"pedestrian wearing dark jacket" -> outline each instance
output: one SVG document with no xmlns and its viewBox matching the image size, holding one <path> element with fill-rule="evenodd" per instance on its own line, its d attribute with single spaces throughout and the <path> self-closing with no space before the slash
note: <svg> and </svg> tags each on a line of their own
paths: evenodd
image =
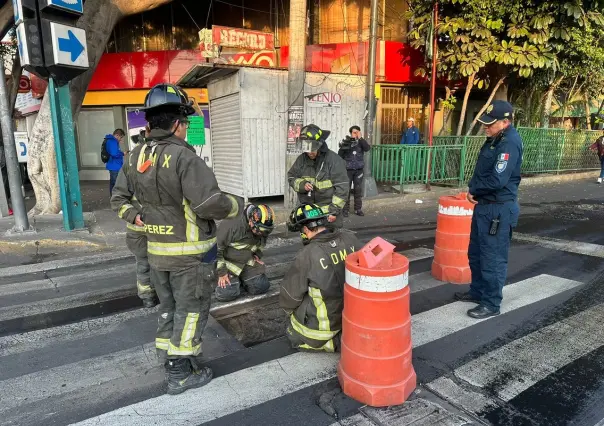
<svg viewBox="0 0 604 426">
<path fill-rule="evenodd" d="M 106 150 L 109 155 L 109 159 L 106 164 L 106 168 L 109 172 L 110 176 L 110 196 L 113 191 L 118 174 L 123 165 L 124 154 L 120 149 L 120 144 L 125 136 L 124 130 L 120 129 L 116 129 L 113 133 L 105 136 L 106 142 Z"/>
<path fill-rule="evenodd" d="M 598 184 L 601 184 L 604 178 L 604 135 L 601 135 L 590 147 L 591 150 L 596 151 L 600 161 L 601 167 L 601 172 L 599 177 L 597 181 Z"/>
<path fill-rule="evenodd" d="M 350 192 L 354 192 L 354 211 L 359 216 L 364 216 L 362 209 L 363 181 L 364 153 L 369 151 L 371 148 L 368 142 L 362 138 L 360 127 L 355 125 L 350 128 L 350 135 L 340 143 L 340 148 L 338 154 L 345 160 L 349 183 L 349 195 L 346 199 L 346 203 L 343 210 L 343 216 L 348 218 L 350 205 Z"/>
</svg>

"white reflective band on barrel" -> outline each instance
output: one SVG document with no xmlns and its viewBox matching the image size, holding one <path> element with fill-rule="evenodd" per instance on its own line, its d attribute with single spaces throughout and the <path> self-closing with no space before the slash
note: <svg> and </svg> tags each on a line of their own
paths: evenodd
<svg viewBox="0 0 604 426">
<path fill-rule="evenodd" d="M 444 215 L 453 216 L 472 216 L 473 214 L 473 210 L 471 209 L 466 209 L 462 207 L 458 206 L 455 206 L 445 207 L 439 204 L 439 213 Z"/>
<path fill-rule="evenodd" d="M 408 271 L 401 275 L 386 277 L 363 276 L 353 272 L 346 270 L 346 283 L 352 287 L 362 291 L 381 293 L 393 292 L 401 290 L 408 286 L 408 277 L 409 279 Z"/>
</svg>

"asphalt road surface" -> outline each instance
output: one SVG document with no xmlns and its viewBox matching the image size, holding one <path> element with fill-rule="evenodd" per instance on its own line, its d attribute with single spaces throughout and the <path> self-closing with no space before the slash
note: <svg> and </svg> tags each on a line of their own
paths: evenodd
<svg viewBox="0 0 604 426">
<path fill-rule="evenodd" d="M 453 292 L 467 288 L 434 281 L 429 274 L 435 224 L 434 205 L 429 203 L 391 214 L 372 211 L 370 216 L 350 222 L 364 242 L 379 234 L 396 244 L 398 250 L 412 259 L 410 276 L 414 366 L 419 384 L 415 393 L 404 405 L 381 410 L 365 407 L 340 394 L 335 377 L 338 355 L 296 353 L 278 335 L 242 342 L 234 337 L 225 319 L 211 320 L 205 334 L 204 348 L 207 364 L 214 369 L 216 378 L 209 386 L 174 397 L 164 396 L 163 369 L 156 364 L 152 342 L 155 325 L 155 312 L 108 300 L 87 311 L 67 304 L 81 282 L 98 292 L 101 287 L 127 283 L 133 279 L 126 260 L 48 273 L 28 274 L 0 280 L 0 424 L 15 425 L 290 425 L 457 425 L 472 424 L 517 425 L 597 425 L 604 417 L 604 232 L 603 189 L 589 182 L 575 182 L 551 187 L 529 188 L 523 192 L 521 218 L 510 252 L 508 280 L 500 316 L 478 322 L 464 315 L 472 305 L 452 301 Z M 265 253 L 275 271 L 275 283 L 300 245 L 284 239 Z M 35 309 L 41 294 L 62 309 L 48 324 L 28 322 L 28 309 Z M 262 319 L 263 312 L 270 310 L 270 304 L 249 306 L 255 316 L 249 327 L 270 329 L 275 318 Z M 9 311 L 23 314 L 2 322 Z"/>
</svg>

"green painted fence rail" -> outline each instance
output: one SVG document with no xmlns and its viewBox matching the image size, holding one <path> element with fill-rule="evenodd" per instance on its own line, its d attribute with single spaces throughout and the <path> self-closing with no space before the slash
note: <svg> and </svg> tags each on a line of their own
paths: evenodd
<svg viewBox="0 0 604 426">
<path fill-rule="evenodd" d="M 372 171 L 376 181 L 383 183 L 401 184 L 424 183 L 452 183 L 456 181 L 463 185 L 472 177 L 480 149 L 485 140 L 485 136 L 440 136 L 434 138 L 434 145 L 430 147 L 425 145 L 375 145 L 372 150 Z M 518 130 L 523 142 L 524 149 L 522 171 L 524 175 L 578 171 L 596 170 L 600 168 L 598 156 L 588 149 L 602 133 L 601 131 L 552 129 L 519 128 Z"/>
</svg>

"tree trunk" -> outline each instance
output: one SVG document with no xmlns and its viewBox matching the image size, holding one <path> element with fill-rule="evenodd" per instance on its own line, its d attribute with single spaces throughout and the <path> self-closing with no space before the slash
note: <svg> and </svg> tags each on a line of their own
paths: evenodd
<svg viewBox="0 0 604 426">
<path fill-rule="evenodd" d="M 555 91 L 559 85 L 563 80 L 564 76 L 561 76 L 551 84 L 547 92 L 545 97 L 545 101 L 542 116 L 542 128 L 549 128 L 549 123 L 554 94 Z"/>
<path fill-rule="evenodd" d="M 0 38 L 4 38 L 4 37 L 9 30 L 14 24 L 14 17 L 13 2 L 8 0 L 0 9 Z"/>
<path fill-rule="evenodd" d="M 462 106 L 461 114 L 460 119 L 458 126 L 457 132 L 457 136 L 461 136 L 463 130 L 463 126 L 465 121 L 465 117 L 467 110 L 467 106 L 470 94 L 472 90 L 475 81 L 476 73 L 474 73 L 469 76 L 466 89 Z"/>
<path fill-rule="evenodd" d="M 561 115 L 562 121 L 562 127 L 564 127 L 565 119 L 567 111 L 569 101 L 571 101 L 573 96 L 574 96 L 576 85 L 578 81 L 578 76 L 577 76 L 574 81 L 570 91 L 567 95 L 563 104 L 562 113 L 562 117 Z"/>
<path fill-rule="evenodd" d="M 474 128 L 478 122 L 479 117 L 485 112 L 498 92 L 498 91 L 505 81 L 506 77 L 501 77 L 497 82 L 495 86 L 494 86 L 488 99 L 484 106 L 481 109 L 478 114 L 474 119 L 469 128 L 466 134 L 467 137 L 473 132 Z M 506 91 L 506 101 L 507 99 L 507 89 Z"/>
<path fill-rule="evenodd" d="M 171 2 L 173 0 L 87 0 L 84 5 L 84 13 L 77 22 L 77 26 L 86 30 L 90 69 L 76 78 L 70 83 L 71 105 L 75 124 L 89 83 L 96 67 L 104 51 L 113 29 L 117 23 L 122 17 L 143 12 Z M 28 171 L 36 197 L 36 204 L 29 214 L 55 214 L 61 211 L 60 195 L 51 119 L 49 102 L 45 93 L 44 99 L 37 117 L 29 144 L 29 150 Z"/>
<path fill-rule="evenodd" d="M 587 93 L 585 93 L 584 96 L 584 101 L 586 117 L 587 128 L 588 130 L 592 130 L 591 121 L 591 108 L 589 98 Z"/>
</svg>

